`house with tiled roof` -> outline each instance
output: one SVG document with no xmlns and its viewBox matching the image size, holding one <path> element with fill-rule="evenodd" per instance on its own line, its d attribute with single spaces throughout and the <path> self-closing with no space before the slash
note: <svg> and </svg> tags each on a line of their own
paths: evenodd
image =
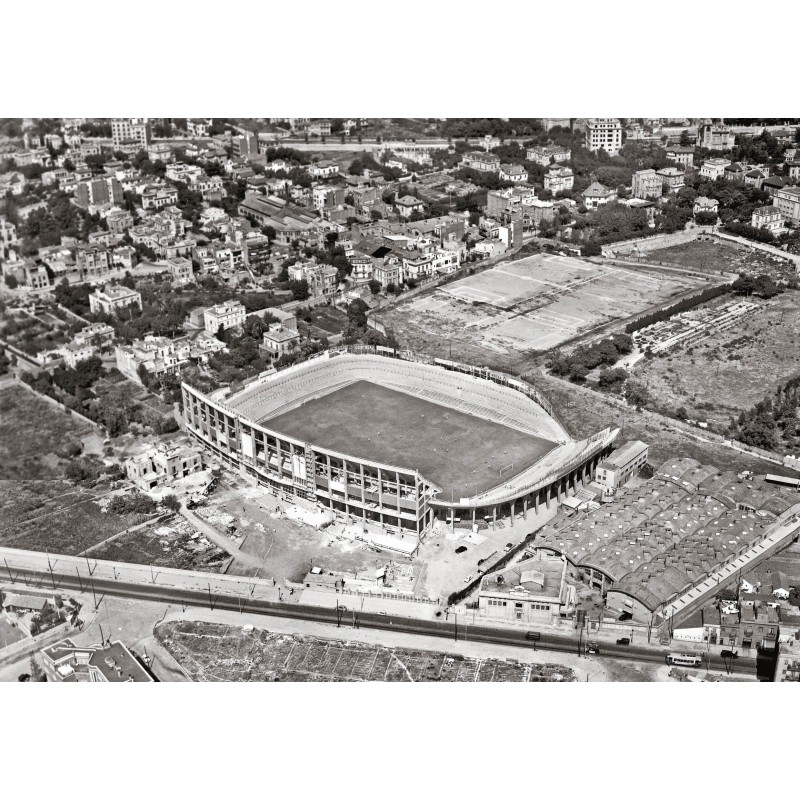
<svg viewBox="0 0 800 800">
<path fill-rule="evenodd" d="M 606 187 L 597 181 L 595 181 L 582 192 L 583 202 L 587 209 L 593 210 L 617 198 L 617 192 Z"/>
<path fill-rule="evenodd" d="M 514 182 L 528 181 L 528 173 L 521 164 L 500 164 L 499 177 L 503 180 Z"/>
<path fill-rule="evenodd" d="M 693 214 L 695 215 L 699 213 L 711 213 L 718 214 L 719 206 L 719 201 L 705 196 L 698 196 L 695 200 L 693 208 Z"/>
<path fill-rule="evenodd" d="M 746 171 L 744 177 L 745 185 L 752 186 L 760 189 L 764 182 L 770 175 L 770 169 L 766 166 L 760 166 Z"/>
<path fill-rule="evenodd" d="M 408 218 L 416 211 L 421 213 L 424 209 L 424 202 L 418 198 L 408 195 L 406 195 L 395 200 L 395 205 L 399 214 L 403 217 Z"/>
</svg>

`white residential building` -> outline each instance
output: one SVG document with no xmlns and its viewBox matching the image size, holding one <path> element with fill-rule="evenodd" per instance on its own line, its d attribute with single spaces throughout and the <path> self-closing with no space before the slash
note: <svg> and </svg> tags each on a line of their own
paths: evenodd
<svg viewBox="0 0 800 800">
<path fill-rule="evenodd" d="M 135 305 L 142 309 L 141 297 L 140 293 L 121 285 L 108 285 L 89 295 L 90 309 L 92 313 L 99 313 L 116 314 L 119 310 Z"/>
<path fill-rule="evenodd" d="M 726 168 L 731 165 L 732 161 L 722 158 L 712 158 L 705 161 L 701 167 L 700 173 L 701 177 L 707 178 L 713 180 L 724 176 Z"/>
<path fill-rule="evenodd" d="M 227 301 L 204 310 L 204 322 L 205 330 L 213 335 L 219 330 L 220 326 L 226 331 L 232 328 L 237 329 L 244 323 L 246 315 L 245 307 L 238 301 Z"/>
<path fill-rule="evenodd" d="M 774 206 L 766 206 L 755 209 L 752 214 L 751 223 L 753 227 L 765 229 L 777 236 L 785 232 L 786 228 L 784 217 L 780 210 Z"/>
<path fill-rule="evenodd" d="M 150 376 L 159 376 L 169 372 L 175 373 L 179 371 L 181 366 L 189 361 L 191 349 L 191 344 L 187 338 L 175 340 L 164 337 L 149 335 L 140 340 L 135 340 L 129 345 L 119 345 L 115 348 L 117 369 L 123 374 L 137 382 L 141 382 L 138 369 L 142 365 Z"/>
<path fill-rule="evenodd" d="M 784 218 L 795 226 L 800 225 L 800 187 L 788 186 L 776 190 L 773 195 L 773 206 L 783 214 Z"/>
<path fill-rule="evenodd" d="M 622 127 L 619 119 L 611 118 L 595 118 L 586 120 L 586 128 L 585 145 L 587 149 L 596 152 L 602 149 L 611 155 L 618 154 L 622 146 Z"/>
</svg>

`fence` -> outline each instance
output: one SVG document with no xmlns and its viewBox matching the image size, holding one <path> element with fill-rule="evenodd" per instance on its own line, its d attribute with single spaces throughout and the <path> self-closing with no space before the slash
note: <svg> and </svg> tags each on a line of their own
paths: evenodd
<svg viewBox="0 0 800 800">
<path fill-rule="evenodd" d="M 433 605 L 439 605 L 439 599 L 423 597 L 408 593 L 396 592 L 377 591 L 356 589 L 357 590 L 343 588 L 340 592 L 341 594 L 374 599 L 385 599 L 396 600 Z"/>
</svg>

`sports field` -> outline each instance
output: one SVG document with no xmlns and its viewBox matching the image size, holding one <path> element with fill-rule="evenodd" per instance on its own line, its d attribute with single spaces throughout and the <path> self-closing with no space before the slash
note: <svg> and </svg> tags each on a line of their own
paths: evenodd
<svg viewBox="0 0 800 800">
<path fill-rule="evenodd" d="M 580 259 L 556 255 L 540 254 L 525 259 L 501 265 L 443 288 L 442 292 L 457 300 L 488 305 L 510 314 L 506 318 L 492 319 L 491 334 L 493 338 L 515 341 L 537 350 L 546 350 L 582 331 L 609 320 L 628 316 L 675 293 L 681 281 L 674 278 L 591 263 Z"/>
<path fill-rule="evenodd" d="M 504 482 L 530 466 L 555 446 L 551 441 L 521 433 L 505 426 L 366 381 L 357 382 L 269 420 L 264 424 L 276 431 L 322 447 L 363 459 L 417 470 L 444 490 L 443 498 L 470 496 Z"/>
<path fill-rule="evenodd" d="M 631 269 L 585 261 L 581 259 L 547 254 L 540 254 L 514 261 L 507 262 L 444 286 L 432 293 L 425 293 L 382 314 L 381 318 L 408 348 L 448 358 L 450 351 L 461 360 L 513 369 L 521 365 L 530 351 L 545 351 L 605 323 L 631 316 L 702 284 L 700 279 L 674 271 L 667 273 L 646 267 Z"/>
</svg>

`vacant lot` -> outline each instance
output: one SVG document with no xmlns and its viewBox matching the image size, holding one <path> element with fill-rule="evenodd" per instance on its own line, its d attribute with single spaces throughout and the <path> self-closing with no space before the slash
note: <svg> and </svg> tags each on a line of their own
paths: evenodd
<svg viewBox="0 0 800 800">
<path fill-rule="evenodd" d="M 196 571 L 218 572 L 228 560 L 228 554 L 197 533 L 187 521 L 177 514 L 172 519 L 161 521 L 158 526 L 142 528 L 125 534 L 91 551 L 92 558 Z"/>
<path fill-rule="evenodd" d="M 189 621 L 166 623 L 155 628 L 155 636 L 196 681 L 258 681 L 327 682 L 331 681 L 440 682 L 510 682 L 573 681 L 576 677 L 568 667 L 557 665 L 531 665 L 508 660 L 464 658 L 458 655 L 400 648 L 387 648 L 360 643 L 321 639 L 309 636 L 277 634 L 261 631 L 246 634 L 241 627 Z"/>
<path fill-rule="evenodd" d="M 309 312 L 310 319 L 310 323 L 320 329 L 331 334 L 338 334 L 345 328 L 348 322 L 348 317 L 343 311 L 335 307 L 329 306 L 320 306 L 313 309 Z"/>
<path fill-rule="evenodd" d="M 647 254 L 646 262 L 671 264 L 713 274 L 724 273 L 738 273 L 742 271 L 788 276 L 794 272 L 793 268 L 780 258 L 758 250 L 752 252 L 745 246 L 740 247 L 732 243 L 728 244 L 716 241 L 697 240 L 692 242 L 657 250 Z"/>
<path fill-rule="evenodd" d="M 94 432 L 94 427 L 72 414 L 67 414 L 52 403 L 19 386 L 11 386 L 0 390 L 0 479 L 31 480 L 62 477 L 67 461 L 55 454 L 71 442 L 78 443 L 85 436 Z"/>
<path fill-rule="evenodd" d="M 18 625 L 13 625 L 0 615 L 0 651 L 7 646 L 23 639 L 26 638 L 26 634 L 22 631 Z"/>
<path fill-rule="evenodd" d="M 424 293 L 382 314 L 382 321 L 394 330 L 404 346 L 439 356 L 449 354 L 451 347 L 453 357 L 470 362 L 514 369 L 525 363 L 531 353 L 549 349 L 577 335 L 614 320 L 626 318 L 698 285 L 698 279 L 672 272 L 668 275 L 654 271 L 613 267 L 562 256 L 540 254 L 518 260 L 501 263 L 493 268 L 444 286 L 430 294 Z"/>
<path fill-rule="evenodd" d="M 764 310 L 745 318 L 736 326 L 713 334 L 707 339 L 690 347 L 671 350 L 663 357 L 641 360 L 635 367 L 636 377 L 646 383 L 657 404 L 672 409 L 685 408 L 690 419 L 708 421 L 719 433 L 724 433 L 731 419 L 774 392 L 779 385 L 800 371 L 800 310 L 797 291 L 788 291 L 771 302 L 760 301 Z M 717 303 L 728 302 L 724 298 Z"/>
<path fill-rule="evenodd" d="M 0 481 L 0 546 L 73 555 L 143 520 L 137 515 L 120 516 L 103 510 L 93 498 L 94 493 L 74 486 L 65 481 Z"/>
<path fill-rule="evenodd" d="M 464 497 L 489 488 L 526 469 L 555 445 L 544 439 L 524 434 L 505 426 L 366 381 L 357 382 L 269 420 L 269 427 L 284 434 L 360 458 L 418 470 L 444 490 L 445 496 Z"/>
<path fill-rule="evenodd" d="M 753 470 L 756 474 L 773 473 L 796 477 L 795 471 L 713 443 L 700 441 L 680 431 L 676 431 L 669 420 L 648 411 L 637 412 L 629 408 L 620 408 L 609 396 L 548 376 L 533 376 L 535 383 L 553 403 L 561 420 L 575 437 L 583 437 L 609 426 L 622 428 L 618 443 L 638 439 L 650 444 L 650 463 L 659 465 L 667 459 L 675 457 L 690 457 L 724 470 Z M 703 430 L 697 429 L 697 436 L 703 436 Z"/>
</svg>

